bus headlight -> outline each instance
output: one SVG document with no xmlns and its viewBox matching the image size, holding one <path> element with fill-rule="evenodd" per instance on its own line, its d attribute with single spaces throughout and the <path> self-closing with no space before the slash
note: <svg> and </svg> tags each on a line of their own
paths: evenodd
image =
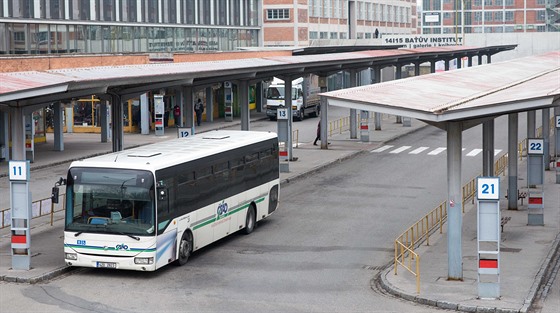
<svg viewBox="0 0 560 313">
<path fill-rule="evenodd" d="M 135 257 L 134 260 L 135 264 L 142 264 L 146 265 L 153 264 L 153 257 Z"/>
<path fill-rule="evenodd" d="M 75 253 L 65 253 L 65 259 L 72 260 L 77 260 L 77 254 Z"/>
</svg>

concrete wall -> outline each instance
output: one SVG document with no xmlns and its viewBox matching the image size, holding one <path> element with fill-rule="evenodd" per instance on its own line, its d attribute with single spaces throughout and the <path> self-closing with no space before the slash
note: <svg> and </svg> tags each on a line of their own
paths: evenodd
<svg viewBox="0 0 560 313">
<path fill-rule="evenodd" d="M 518 47 L 512 51 L 500 52 L 492 57 L 492 62 L 504 61 L 527 56 L 542 54 L 546 52 L 560 50 L 560 33 L 556 32 L 541 33 L 534 32 L 530 33 L 501 33 L 479 34 L 465 34 L 464 42 L 466 46 L 479 47 L 512 44 L 518 44 Z"/>
<path fill-rule="evenodd" d="M 39 71 L 70 68 L 105 66 L 114 66 L 152 63 L 155 54 L 101 54 L 99 55 L 56 55 L 34 56 L 4 56 L 0 57 L 0 73 L 31 71 Z M 181 53 L 169 54 L 169 61 L 178 62 L 197 62 L 227 60 L 270 57 L 277 56 L 292 56 L 291 50 L 275 50 L 273 51 L 243 51 L 212 53 Z"/>
</svg>

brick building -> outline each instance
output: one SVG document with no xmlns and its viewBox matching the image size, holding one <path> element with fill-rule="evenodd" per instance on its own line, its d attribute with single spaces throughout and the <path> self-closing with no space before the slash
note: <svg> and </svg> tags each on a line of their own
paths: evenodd
<svg viewBox="0 0 560 313">
<path fill-rule="evenodd" d="M 421 26 L 423 34 L 478 33 L 536 32 L 549 32 L 560 31 L 560 0 L 422 0 Z"/>
<path fill-rule="evenodd" d="M 303 46 L 318 45 L 322 41 L 345 39 L 369 39 L 376 38 L 385 34 L 417 34 L 416 0 L 279 0 L 263 0 L 263 24 L 264 46 Z"/>
</svg>

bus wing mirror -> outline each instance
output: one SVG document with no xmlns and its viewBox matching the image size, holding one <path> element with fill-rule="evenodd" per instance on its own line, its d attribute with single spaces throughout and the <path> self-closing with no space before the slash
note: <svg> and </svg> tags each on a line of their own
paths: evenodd
<svg viewBox="0 0 560 313">
<path fill-rule="evenodd" d="M 57 186 L 65 185 L 67 180 L 61 177 L 60 178 L 56 183 L 55 181 L 55 186 L 52 188 L 51 197 L 52 202 L 56 204 L 59 203 L 59 187 Z"/>
<path fill-rule="evenodd" d="M 51 197 L 52 202 L 56 204 L 59 203 L 59 188 L 55 186 L 55 187 L 52 188 Z"/>
</svg>

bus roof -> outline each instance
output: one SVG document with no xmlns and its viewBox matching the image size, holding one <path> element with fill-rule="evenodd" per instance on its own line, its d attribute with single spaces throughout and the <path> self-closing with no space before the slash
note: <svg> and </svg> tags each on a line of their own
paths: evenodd
<svg viewBox="0 0 560 313">
<path fill-rule="evenodd" d="M 188 137 L 166 140 L 156 143 L 111 153 L 93 157 L 86 159 L 72 162 L 69 168 L 76 167 L 86 167 L 140 169 L 153 171 L 196 159 L 256 143 L 277 137 L 276 133 L 268 132 L 225 130 L 217 130 Z"/>
</svg>

